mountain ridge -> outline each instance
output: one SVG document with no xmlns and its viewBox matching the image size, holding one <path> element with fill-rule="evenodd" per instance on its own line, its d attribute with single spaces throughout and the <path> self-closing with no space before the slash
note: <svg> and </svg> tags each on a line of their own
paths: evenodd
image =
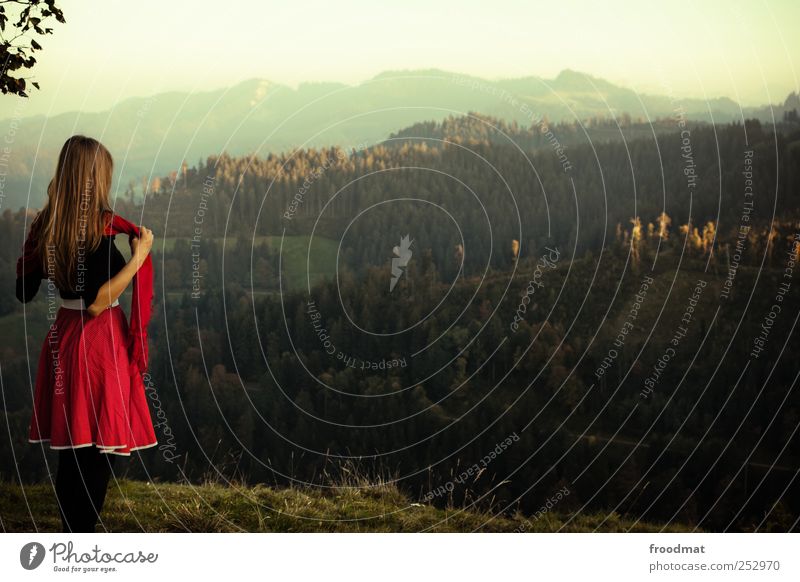
<svg viewBox="0 0 800 582">
<path fill-rule="evenodd" d="M 225 152 L 235 155 L 274 153 L 300 147 L 354 146 L 379 143 L 392 133 L 416 123 L 474 112 L 529 126 L 537 116 L 554 122 L 625 114 L 646 120 L 674 116 L 675 104 L 669 97 L 643 94 L 578 71 L 567 69 L 551 80 L 533 76 L 493 81 L 432 68 L 384 72 L 355 86 L 333 82 L 304 82 L 293 88 L 267 79 L 251 78 L 229 87 L 197 92 L 171 91 L 126 99 L 103 112 L 66 112 L 51 116 L 12 117 L 0 121 L 0 130 L 15 137 L 9 156 L 4 205 L 14 208 L 24 205 L 40 206 L 61 145 L 71 134 L 82 133 L 101 139 L 117 160 L 119 190 L 124 190 L 131 182 L 180 170 L 181 164 Z M 780 120 L 784 106 L 743 108 L 728 98 L 707 101 L 692 99 L 680 100 L 688 120 L 722 123 L 757 116 L 769 122 L 774 112 Z M 786 108 L 794 104 L 791 94 L 785 102 Z M 28 189 L 36 195 L 28 202 Z"/>
<path fill-rule="evenodd" d="M 510 85 L 531 82 L 544 83 L 556 89 L 564 89 L 571 85 L 576 85 L 583 81 L 594 84 L 597 89 L 620 90 L 636 94 L 634 90 L 581 71 L 567 68 L 551 79 L 535 75 L 492 79 L 488 79 L 475 75 L 457 73 L 435 68 L 429 69 L 404 69 L 383 71 L 368 79 L 359 83 L 351 84 L 333 81 L 304 81 L 299 83 L 296 88 L 266 78 L 256 77 L 246 79 L 224 88 L 193 92 L 177 90 L 169 90 L 147 95 L 139 95 L 128 97 L 113 107 L 91 112 L 82 112 L 74 109 L 49 116 L 41 113 L 19 118 L 12 116 L 0 118 L 0 124 L 4 124 L 13 119 L 36 119 L 40 118 L 57 119 L 67 116 L 107 114 L 116 108 L 128 105 L 142 104 L 155 99 L 173 96 L 192 96 L 224 94 L 228 92 L 236 94 L 238 89 L 263 84 L 297 93 L 304 89 L 327 87 L 334 89 L 355 89 L 377 81 L 408 78 L 428 78 L 433 77 L 477 80 L 487 84 Z M 782 103 L 771 104 L 767 103 L 757 106 L 740 106 L 743 110 L 756 110 L 770 107 L 777 108 L 800 105 L 800 96 L 791 92 Z M 740 107 L 739 103 L 728 96 L 718 96 L 705 100 L 689 97 L 676 98 L 680 101 L 693 102 L 711 102 L 723 101 L 732 106 Z M 642 92 L 637 94 L 644 98 L 665 97 L 656 93 Z"/>
</svg>

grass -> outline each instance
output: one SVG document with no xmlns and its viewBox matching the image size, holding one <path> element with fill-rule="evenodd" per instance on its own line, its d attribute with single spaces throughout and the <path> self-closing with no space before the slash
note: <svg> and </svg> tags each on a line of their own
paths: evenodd
<svg viewBox="0 0 800 582">
<path fill-rule="evenodd" d="M 333 278 L 336 273 L 336 262 L 338 247 L 338 243 L 333 240 L 318 236 L 314 236 L 309 257 L 309 236 L 286 236 L 283 243 L 282 264 L 283 275 L 285 278 L 284 289 L 295 291 L 307 289 L 309 277 L 312 287 L 324 278 Z M 281 252 L 281 237 L 257 237 L 265 240 L 276 253 Z"/>
<path fill-rule="evenodd" d="M 264 486 L 229 486 L 211 483 L 196 485 L 119 480 L 111 483 L 98 531 L 123 532 L 396 532 L 512 532 L 520 528 L 527 532 L 552 532 L 560 529 L 570 517 L 551 511 L 532 521 L 522 515 L 498 516 L 487 511 L 441 508 L 414 502 L 392 485 L 383 484 L 329 489 L 294 488 L 276 488 Z M 4 532 L 58 532 L 60 523 L 51 484 L 24 485 L 0 483 L 0 524 Z M 622 532 L 631 529 L 638 532 L 660 531 L 663 526 L 641 522 L 637 524 L 616 514 L 597 513 L 578 516 L 563 528 L 565 532 Z M 663 531 L 689 531 L 689 527 L 669 525 Z"/>
</svg>

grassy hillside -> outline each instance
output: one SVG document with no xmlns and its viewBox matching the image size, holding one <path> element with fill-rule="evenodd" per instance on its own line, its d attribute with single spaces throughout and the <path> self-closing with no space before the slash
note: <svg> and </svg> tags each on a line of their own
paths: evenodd
<svg viewBox="0 0 800 582">
<path fill-rule="evenodd" d="M 277 532 L 512 532 L 520 528 L 527 532 L 548 532 L 559 531 L 578 532 L 602 531 L 607 532 L 635 531 L 639 532 L 660 531 L 663 526 L 650 523 L 635 524 L 613 513 L 609 518 L 603 513 L 580 516 L 564 526 L 568 516 L 554 512 L 546 513 L 533 521 L 519 514 L 512 517 L 499 517 L 486 512 L 453 508 L 444 509 L 413 502 L 391 485 L 330 490 L 290 488 L 278 489 L 263 486 L 241 487 L 212 484 L 200 485 L 184 485 L 121 480 L 111 484 L 103 515 L 103 525 L 109 532 L 234 532 L 238 531 Z M 59 532 L 60 524 L 51 484 L 21 486 L 4 482 L 0 487 L 0 525 L 5 532 Z M 687 527 L 671 525 L 663 529 L 670 532 L 689 531 Z"/>
</svg>

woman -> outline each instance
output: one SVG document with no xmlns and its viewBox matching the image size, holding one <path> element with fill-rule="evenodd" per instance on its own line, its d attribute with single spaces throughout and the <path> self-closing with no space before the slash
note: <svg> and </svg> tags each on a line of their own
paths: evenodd
<svg viewBox="0 0 800 582">
<path fill-rule="evenodd" d="M 36 294 L 43 278 L 48 280 L 48 295 L 60 293 L 61 305 L 43 343 L 37 373 L 29 442 L 46 443 L 59 452 L 56 493 L 64 532 L 93 532 L 102 509 L 116 454 L 129 456 L 132 451 L 157 445 L 141 376 L 147 365 L 147 324 L 150 318 L 152 295 L 152 262 L 149 255 L 154 234 L 144 227 L 138 228 L 113 213 L 108 206 L 114 160 L 105 147 L 95 139 L 74 135 L 63 144 L 54 176 L 48 188 L 48 202 L 35 217 L 17 266 L 17 299 L 28 303 Z M 133 294 L 130 325 L 117 299 L 133 280 Z M 127 263 L 113 242 L 116 234 L 128 234 L 132 257 Z"/>
</svg>

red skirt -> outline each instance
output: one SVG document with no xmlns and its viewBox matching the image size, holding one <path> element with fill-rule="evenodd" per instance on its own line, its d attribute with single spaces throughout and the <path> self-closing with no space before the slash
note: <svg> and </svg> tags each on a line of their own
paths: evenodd
<svg viewBox="0 0 800 582">
<path fill-rule="evenodd" d="M 128 352 L 128 324 L 123 308 L 118 305 L 105 310 L 94 319 L 86 311 L 61 307 L 43 343 L 37 372 L 33 411 L 29 437 L 31 443 L 49 442 L 51 450 L 95 446 L 103 452 L 128 456 L 134 450 L 151 447 L 157 444 L 147 402 L 143 380 L 130 362 Z"/>
</svg>

